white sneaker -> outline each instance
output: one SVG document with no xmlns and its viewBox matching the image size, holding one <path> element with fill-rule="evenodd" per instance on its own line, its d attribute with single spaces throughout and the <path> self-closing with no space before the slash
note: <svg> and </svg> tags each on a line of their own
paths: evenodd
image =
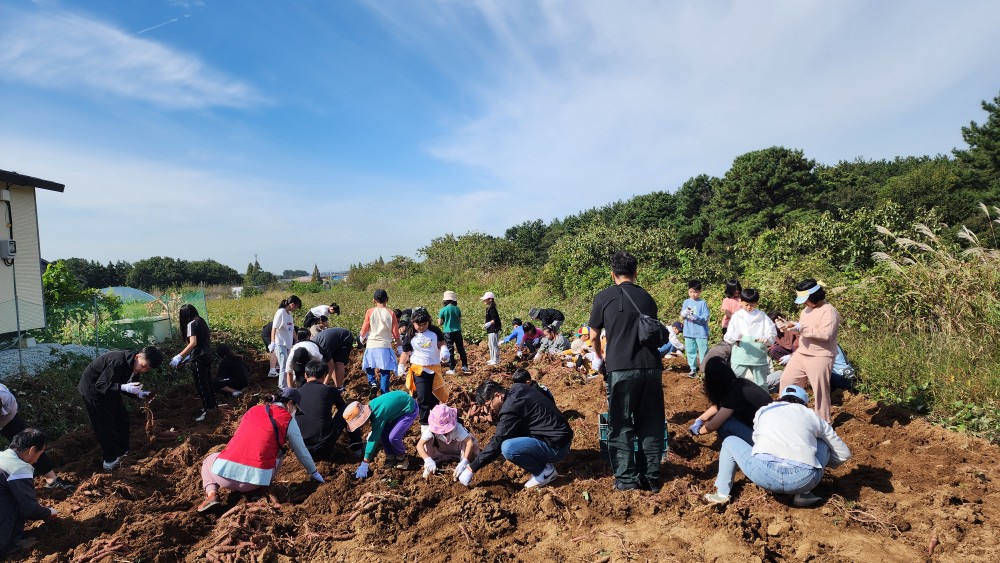
<svg viewBox="0 0 1000 563">
<path fill-rule="evenodd" d="M 536 488 L 543 487 L 552 482 L 558 475 L 558 473 L 552 464 L 547 464 L 540 475 L 532 476 L 524 485 L 525 488 Z"/>
<path fill-rule="evenodd" d="M 206 419 L 207 413 L 206 411 L 202 411 L 199 416 L 198 416 L 193 420 L 196 422 L 202 422 Z"/>
<path fill-rule="evenodd" d="M 238 390 L 231 392 L 231 396 L 235 398 L 236 397 L 238 397 L 242 395 L 243 391 Z"/>
<path fill-rule="evenodd" d="M 271 368 L 268 373 L 268 377 L 273 378 L 277 378 L 278 376 L 278 372 L 277 368 Z"/>
<path fill-rule="evenodd" d="M 486 362 L 486 365 L 493 366 L 497 365 L 498 362 L 490 360 Z"/>
<path fill-rule="evenodd" d="M 121 456 L 111 462 L 104 461 L 102 464 L 104 471 L 111 472 L 114 468 L 118 466 L 124 456 Z"/>
<path fill-rule="evenodd" d="M 445 372 L 448 375 L 454 375 L 456 374 L 455 370 L 451 369 L 450 369 Z"/>
</svg>

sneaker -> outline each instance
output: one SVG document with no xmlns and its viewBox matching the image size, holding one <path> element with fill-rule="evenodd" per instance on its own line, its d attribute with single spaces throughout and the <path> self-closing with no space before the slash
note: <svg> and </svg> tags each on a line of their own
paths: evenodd
<svg viewBox="0 0 1000 563">
<path fill-rule="evenodd" d="M 45 483 L 44 487 L 48 489 L 65 490 L 63 491 L 73 492 L 75 489 L 75 485 L 69 481 L 63 479 L 57 476 L 53 481 Z"/>
<path fill-rule="evenodd" d="M 370 384 L 369 391 L 368 396 L 369 394 L 369 398 L 373 398 L 377 397 L 379 393 L 379 389 L 378 385 L 374 384 Z"/>
<path fill-rule="evenodd" d="M 110 462 L 106 461 L 102 464 L 104 471 L 110 472 L 118 466 L 124 456 L 124 455 Z"/>
<path fill-rule="evenodd" d="M 277 368 L 271 368 L 268 373 L 268 377 L 271 378 L 276 378 L 279 376 Z"/>
<path fill-rule="evenodd" d="M 398 457 L 394 455 L 387 454 L 385 455 L 384 466 L 387 468 L 395 466 L 398 462 Z"/>
<path fill-rule="evenodd" d="M 235 391 L 234 391 L 230 394 L 232 398 L 240 397 L 243 393 L 243 391 L 237 390 Z"/>
<path fill-rule="evenodd" d="M 628 483 L 615 479 L 614 484 L 614 490 L 619 491 L 638 490 L 641 488 L 639 484 L 635 483 Z"/>
<path fill-rule="evenodd" d="M 538 488 L 543 487 L 552 482 L 558 475 L 558 473 L 552 464 L 547 464 L 540 475 L 533 475 L 524 485 L 525 488 Z"/>
<path fill-rule="evenodd" d="M 687 377 L 693 379 L 697 379 L 698 375 L 698 372 L 695 370 L 691 370 L 687 375 Z"/>
<path fill-rule="evenodd" d="M 462 374 L 465 375 L 471 374 L 471 370 L 469 367 L 465 366 L 463 366 L 462 370 Z"/>
<path fill-rule="evenodd" d="M 204 422 L 207 416 L 207 411 L 202 411 L 198 416 L 194 418 L 195 423 L 196 422 Z"/>
<path fill-rule="evenodd" d="M 589 380 L 598 378 L 603 376 L 598 372 L 594 372 L 589 374 L 588 373 L 587 378 Z"/>
<path fill-rule="evenodd" d="M 403 470 L 407 470 L 410 468 L 409 457 L 405 455 L 400 456 L 396 459 L 396 463 L 392 467 L 396 469 Z"/>
<path fill-rule="evenodd" d="M 197 512 L 204 512 L 220 504 L 217 498 L 217 494 L 209 494 L 206 498 L 197 508 Z"/>
<path fill-rule="evenodd" d="M 659 481 L 650 481 L 644 478 L 640 479 L 640 488 L 651 492 L 655 494 L 660 492 L 661 488 Z"/>
<path fill-rule="evenodd" d="M 793 505 L 797 507 L 807 507 L 815 505 L 823 500 L 821 497 L 815 495 L 810 492 L 806 492 L 804 493 L 796 494 L 793 498 Z"/>
<path fill-rule="evenodd" d="M 704 496 L 705 501 L 709 503 L 709 504 L 720 505 L 728 503 L 730 500 L 730 495 L 722 495 L 718 493 L 711 493 Z"/>
<path fill-rule="evenodd" d="M 450 369 L 446 371 L 445 374 L 450 375 L 455 375 L 456 373 L 454 369 Z"/>
</svg>

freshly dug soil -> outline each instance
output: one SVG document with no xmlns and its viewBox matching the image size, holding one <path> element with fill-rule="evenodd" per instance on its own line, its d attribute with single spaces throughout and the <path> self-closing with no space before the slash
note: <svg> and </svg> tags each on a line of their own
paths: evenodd
<svg viewBox="0 0 1000 563">
<path fill-rule="evenodd" d="M 609 466 L 598 450 L 598 413 L 606 411 L 602 379 L 588 380 L 553 362 L 528 366 L 537 380 L 549 387 L 577 434 L 569 457 L 557 465 L 560 476 L 548 489 L 523 490 L 526 473 L 502 460 L 478 472 L 470 490 L 451 480 L 451 465 L 425 481 L 415 454 L 409 471 L 382 468 L 380 453 L 370 479 L 359 482 L 352 477 L 357 463 L 342 444 L 332 460 L 318 462 L 326 484 L 313 483 L 291 454 L 272 489 L 282 503 L 275 507 L 266 496 L 221 492 L 222 506 L 201 515 L 194 510 L 203 497 L 199 471 L 202 458 L 227 442 L 244 411 L 277 385 L 262 361 L 254 366 L 255 379 L 247 393 L 201 423 L 191 422 L 201 407 L 193 392 L 158 398 L 151 403 L 153 417 L 133 414 L 131 455 L 112 474 L 101 473 L 99 448 L 89 431 L 67 435 L 49 446 L 62 474 L 81 483 L 73 495 L 38 489 L 42 503 L 56 506 L 62 517 L 28 529 L 39 541 L 22 559 L 30 561 L 457 561 L 906 561 L 999 561 L 997 446 L 936 427 L 899 409 L 872 402 L 861 395 L 834 394 L 835 428 L 855 454 L 852 460 L 828 474 L 814 492 L 827 501 L 810 509 L 793 508 L 789 499 L 772 496 L 739 476 L 731 505 L 719 507 L 704 505 L 702 495 L 713 490 L 718 448 L 714 436 L 690 437 L 685 428 L 707 406 L 698 382 L 687 378 L 684 362 L 672 358 L 662 376 L 670 443 L 662 492 L 613 492 Z M 459 393 L 490 377 L 507 383 L 517 363 L 506 349 L 502 366 L 486 367 L 484 349 L 470 346 L 474 375 L 447 376 L 460 408 L 469 396 Z M 367 386 L 357 350 L 349 371 L 348 395 L 367 400 Z M 493 433 L 484 423 L 468 423 L 483 444 Z M 406 441 L 412 453 L 419 434 L 416 425 Z M 163 439 L 171 428 L 180 433 L 175 440 Z"/>
</svg>

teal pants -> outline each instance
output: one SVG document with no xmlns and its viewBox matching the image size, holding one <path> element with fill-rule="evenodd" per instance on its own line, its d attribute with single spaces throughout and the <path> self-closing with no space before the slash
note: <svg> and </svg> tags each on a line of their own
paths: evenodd
<svg viewBox="0 0 1000 563">
<path fill-rule="evenodd" d="M 708 338 L 685 338 L 685 348 L 688 361 L 689 367 L 692 372 L 699 371 L 699 367 L 704 361 L 705 356 L 708 350 Z"/>
</svg>

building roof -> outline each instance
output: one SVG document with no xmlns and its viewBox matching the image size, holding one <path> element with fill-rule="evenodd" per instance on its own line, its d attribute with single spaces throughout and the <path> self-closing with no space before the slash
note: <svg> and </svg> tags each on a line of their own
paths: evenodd
<svg viewBox="0 0 1000 563">
<path fill-rule="evenodd" d="M 63 192 L 65 187 L 63 184 L 37 178 L 3 170 L 0 170 L 0 182 L 4 182 L 15 185 L 31 187 L 50 190 L 58 192 Z"/>
</svg>

